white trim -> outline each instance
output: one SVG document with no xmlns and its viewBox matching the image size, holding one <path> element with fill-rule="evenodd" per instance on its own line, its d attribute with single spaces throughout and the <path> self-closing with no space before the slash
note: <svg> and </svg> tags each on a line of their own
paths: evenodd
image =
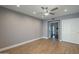
<svg viewBox="0 0 79 59">
<path fill-rule="evenodd" d="M 24 44 L 26 44 L 34 41 L 37 40 L 41 39 L 43 37 L 39 38 L 38 38 L 27 41 L 16 44 L 6 47 L 0 49 L 0 52 L 13 48 L 20 46 Z"/>
<path fill-rule="evenodd" d="M 62 41 L 71 43 L 75 44 L 79 44 L 79 43 L 70 41 L 62 40 Z"/>
<path fill-rule="evenodd" d="M 47 37 L 41 37 L 47 39 L 49 38 Z"/>
<path fill-rule="evenodd" d="M 59 39 L 59 41 L 64 41 L 60 39 Z"/>
<path fill-rule="evenodd" d="M 68 41 L 64 40 L 60 40 L 62 43 L 62 41 L 71 43 L 75 44 L 79 44 L 79 43 Z"/>
</svg>

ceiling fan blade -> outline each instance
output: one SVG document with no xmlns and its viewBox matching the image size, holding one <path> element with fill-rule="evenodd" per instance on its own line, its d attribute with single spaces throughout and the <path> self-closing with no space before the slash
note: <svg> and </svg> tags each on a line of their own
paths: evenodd
<svg viewBox="0 0 79 59">
<path fill-rule="evenodd" d="M 43 9 L 48 9 L 48 7 L 40 7 Z"/>
<path fill-rule="evenodd" d="M 55 15 L 55 13 L 50 13 L 51 15 Z"/>
<path fill-rule="evenodd" d="M 45 8 L 48 9 L 48 7 Z"/>
<path fill-rule="evenodd" d="M 44 7 L 40 7 L 43 9 L 44 9 Z"/>
<path fill-rule="evenodd" d="M 54 11 L 58 9 L 58 7 L 51 9 L 51 11 Z"/>
</svg>

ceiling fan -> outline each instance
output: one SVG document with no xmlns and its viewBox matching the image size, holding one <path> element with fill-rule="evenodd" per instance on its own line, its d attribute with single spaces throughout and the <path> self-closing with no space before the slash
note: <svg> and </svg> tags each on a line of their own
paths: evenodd
<svg viewBox="0 0 79 59">
<path fill-rule="evenodd" d="M 44 16 L 50 15 L 49 14 L 54 15 L 56 14 L 51 12 L 58 10 L 57 9 L 59 8 L 57 7 L 54 8 L 50 10 L 49 11 L 48 7 L 42 7 L 40 8 L 44 11 L 40 13 Z"/>
</svg>

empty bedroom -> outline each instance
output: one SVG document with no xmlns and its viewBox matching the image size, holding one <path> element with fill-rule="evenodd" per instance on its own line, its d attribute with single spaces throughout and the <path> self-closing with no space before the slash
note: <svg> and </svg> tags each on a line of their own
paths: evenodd
<svg viewBox="0 0 79 59">
<path fill-rule="evenodd" d="M 0 5 L 0 53 L 3 54 L 79 54 L 79 5 Z"/>
</svg>

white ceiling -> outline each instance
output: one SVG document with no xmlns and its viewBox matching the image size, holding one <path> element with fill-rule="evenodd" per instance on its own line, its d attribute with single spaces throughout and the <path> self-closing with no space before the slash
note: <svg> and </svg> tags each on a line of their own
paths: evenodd
<svg viewBox="0 0 79 59">
<path fill-rule="evenodd" d="M 79 11 L 79 6 L 77 5 L 20 5 L 20 7 L 18 7 L 15 5 L 4 5 L 3 7 L 16 11 L 23 13 L 27 15 L 35 17 L 41 19 L 46 20 L 56 17 L 69 14 L 78 13 Z M 49 10 L 53 9 L 54 7 L 58 7 L 58 10 L 54 11 L 52 11 L 56 14 L 54 15 L 50 15 L 46 16 L 43 18 L 42 19 L 42 15 L 41 15 L 37 12 L 42 12 L 44 11 L 40 8 L 43 6 L 44 7 L 48 7 Z M 34 10 L 36 13 L 37 14 L 33 14 Z M 63 11 L 66 9 L 67 9 L 67 12 Z"/>
</svg>

